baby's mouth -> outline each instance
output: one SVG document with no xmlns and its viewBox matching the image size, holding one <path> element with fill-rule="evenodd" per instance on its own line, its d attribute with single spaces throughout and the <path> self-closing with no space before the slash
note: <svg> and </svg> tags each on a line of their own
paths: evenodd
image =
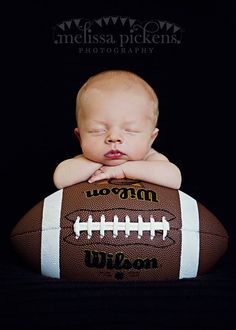
<svg viewBox="0 0 236 330">
<path fill-rule="evenodd" d="M 118 159 L 125 155 L 124 153 L 118 150 L 111 150 L 104 155 L 104 156 L 110 159 Z"/>
</svg>

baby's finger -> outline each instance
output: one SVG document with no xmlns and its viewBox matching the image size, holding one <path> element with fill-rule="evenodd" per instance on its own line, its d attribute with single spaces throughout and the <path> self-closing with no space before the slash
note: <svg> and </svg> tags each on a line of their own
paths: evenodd
<svg viewBox="0 0 236 330">
<path fill-rule="evenodd" d="M 99 169 L 95 171 L 93 175 L 94 176 L 98 175 L 103 172 Z"/>
<path fill-rule="evenodd" d="M 91 183 L 101 180 L 106 179 L 108 178 L 106 174 L 101 172 L 102 173 L 96 174 L 98 175 L 94 175 L 87 181 L 90 183 Z"/>
</svg>

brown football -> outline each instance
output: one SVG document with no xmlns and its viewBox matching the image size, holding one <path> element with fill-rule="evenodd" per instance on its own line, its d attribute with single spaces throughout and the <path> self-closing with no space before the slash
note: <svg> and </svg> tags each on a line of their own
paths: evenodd
<svg viewBox="0 0 236 330">
<path fill-rule="evenodd" d="M 141 181 L 125 179 L 119 180 L 100 181 L 92 184 L 84 182 L 59 190 L 47 197 L 36 205 L 16 224 L 11 234 L 11 240 L 17 253 L 31 266 L 45 276 L 83 281 L 148 281 L 171 280 L 196 277 L 209 271 L 217 262 L 227 249 L 228 241 L 228 235 L 223 225 L 211 212 L 193 198 L 181 191 L 168 188 Z"/>
</svg>

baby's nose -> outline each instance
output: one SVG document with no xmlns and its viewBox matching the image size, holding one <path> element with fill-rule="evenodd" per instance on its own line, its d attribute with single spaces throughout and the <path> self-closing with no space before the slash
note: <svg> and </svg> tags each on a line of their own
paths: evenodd
<svg viewBox="0 0 236 330">
<path fill-rule="evenodd" d="M 109 132 L 109 133 L 106 138 L 106 143 L 123 143 L 123 139 L 122 135 L 118 132 L 112 131 L 114 132 Z"/>
</svg>

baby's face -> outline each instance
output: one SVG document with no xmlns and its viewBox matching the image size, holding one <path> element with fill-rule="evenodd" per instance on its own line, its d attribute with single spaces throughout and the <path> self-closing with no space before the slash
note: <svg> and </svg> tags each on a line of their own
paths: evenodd
<svg viewBox="0 0 236 330">
<path fill-rule="evenodd" d="M 94 88 L 86 91 L 86 96 L 82 103 L 82 108 L 79 117 L 79 125 L 78 132 L 80 136 L 81 147 L 85 157 L 95 162 L 101 163 L 109 166 L 121 164 L 129 160 L 143 160 L 149 151 L 158 131 L 154 126 L 153 121 L 153 104 L 149 97 L 142 89 L 114 90 L 99 90 Z"/>
</svg>

